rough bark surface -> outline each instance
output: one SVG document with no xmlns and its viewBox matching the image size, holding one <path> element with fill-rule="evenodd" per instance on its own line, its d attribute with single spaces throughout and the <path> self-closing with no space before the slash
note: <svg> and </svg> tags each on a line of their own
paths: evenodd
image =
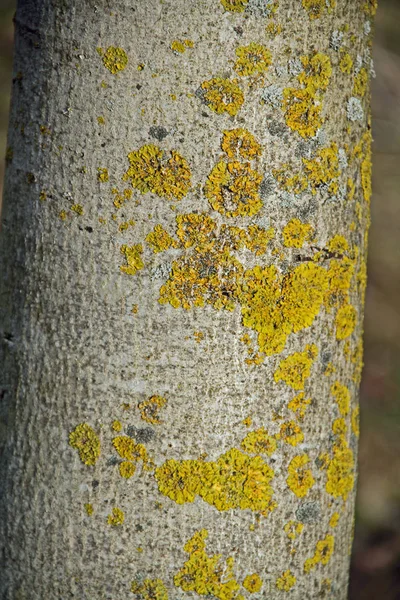
<svg viewBox="0 0 400 600">
<path fill-rule="evenodd" d="M 370 51 L 374 2 L 366 0 L 216 0 L 62 1 L 21 1 L 16 16 L 15 70 L 1 241 L 1 519 L 1 598 L 13 600 L 53 598 L 173 600 L 203 597 L 233 600 L 252 598 L 346 598 L 353 521 L 358 427 L 357 393 L 362 365 L 362 322 L 370 190 L 369 79 L 373 70 Z"/>
</svg>

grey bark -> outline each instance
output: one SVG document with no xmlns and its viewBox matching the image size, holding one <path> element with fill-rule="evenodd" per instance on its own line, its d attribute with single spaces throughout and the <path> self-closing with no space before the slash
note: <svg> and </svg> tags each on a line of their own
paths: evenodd
<svg viewBox="0 0 400 600">
<path fill-rule="evenodd" d="M 337 380 L 350 390 L 350 409 L 346 416 L 346 444 L 356 459 L 357 439 L 350 419 L 357 406 L 358 374 L 354 357 L 362 331 L 362 276 L 356 277 L 365 261 L 368 208 L 363 194 L 361 160 L 353 151 L 367 129 L 369 96 L 355 97 L 352 89 L 360 68 L 370 72 L 370 15 L 361 0 L 339 0 L 331 12 L 324 2 L 322 16 L 312 20 L 300 1 L 282 0 L 274 14 L 272 2 L 243 2 L 244 12 L 227 11 L 219 0 L 78 1 L 20 1 L 16 16 L 16 44 L 7 169 L 0 242 L 1 256 L 1 398 L 0 597 L 9 600 L 62 599 L 109 600 L 132 596 L 131 581 L 135 581 L 137 598 L 166 598 L 144 594 L 144 581 L 161 579 L 170 600 L 207 597 L 285 598 L 277 582 L 288 569 L 296 579 L 290 598 L 346 598 L 354 509 L 354 487 L 345 499 L 327 492 L 327 471 L 321 464 L 325 452 L 332 458 L 336 438 L 331 425 L 341 416 L 330 386 Z M 284 276 L 323 248 L 327 261 L 341 258 L 325 250 L 332 236 L 344 235 L 352 249 L 359 248 L 349 300 L 358 313 L 356 328 L 345 340 L 335 336 L 336 309 L 321 308 L 310 325 L 289 333 L 283 350 L 264 357 L 262 364 L 246 364 L 247 348 L 241 338 L 255 332 L 243 325 L 240 301 L 231 311 L 208 304 L 186 310 L 158 302 L 160 289 L 171 275 L 171 264 L 189 250 L 174 247 L 156 254 L 144 239 L 159 223 L 176 239 L 176 216 L 196 212 L 210 214 L 218 225 L 274 227 L 275 239 L 261 258 L 243 249 L 230 250 L 246 269 L 274 264 Z M 297 421 L 305 437 L 296 447 L 278 437 L 276 452 L 261 459 L 275 471 L 271 483 L 276 508 L 267 515 L 239 507 L 221 510 L 200 496 L 180 504 L 160 491 L 155 473 L 138 463 L 134 476 L 125 480 L 118 472 L 120 460 L 111 440 L 125 434 L 142 443 L 158 468 L 170 460 L 203 460 L 211 463 L 240 444 L 249 432 L 263 428 L 274 436 L 285 422 Z M 264 176 L 259 191 L 263 205 L 256 215 L 232 218 L 212 209 L 203 189 L 209 175 L 222 156 L 222 131 L 241 127 L 251 132 L 263 148 L 256 169 Z M 180 202 L 134 188 L 121 180 L 129 167 L 128 154 L 147 143 L 178 152 L 188 161 L 192 175 L 192 188 Z M 303 88 L 297 77 L 305 69 L 299 58 L 317 51 L 329 56 L 333 71 L 328 87 L 321 95 L 323 124 L 315 136 L 303 138 L 285 122 L 281 93 L 284 88 Z M 183 546 L 200 530 L 207 529 L 206 555 L 221 554 L 220 565 L 234 556 L 233 577 L 240 587 L 229 596 L 218 592 L 227 574 L 205 592 L 186 591 L 173 580 L 190 558 Z M 322 183 L 296 193 L 281 188 L 272 172 L 288 162 L 292 171 L 305 173 L 303 159 L 312 159 L 335 141 L 342 160 L 337 192 Z M 286 406 L 300 392 L 273 378 L 282 360 L 314 343 L 318 351 L 303 392 L 312 401 L 300 422 Z M 213 112 L 200 84 L 214 77 L 237 78 L 246 100 L 235 116 Z M 267 46 L 273 61 L 261 80 L 235 72 L 236 49 L 254 42 Z M 94 466 L 84 465 L 68 436 L 81 423 L 88 423 L 100 438 L 102 454 Z M 304 497 L 298 497 L 287 485 L 289 462 L 300 454 L 307 454 L 315 483 Z M 313 227 L 315 236 L 298 249 L 284 246 L 281 230 L 295 217 Z M 132 276 L 120 269 L 127 263 L 120 247 L 143 243 L 144 267 Z M 327 564 L 319 560 L 308 573 L 303 567 L 326 535 L 334 536 L 334 550 Z M 115 74 L 108 71 L 102 59 L 108 47 L 123 48 L 129 58 L 126 68 Z M 144 423 L 138 405 L 155 395 L 167 398 L 156 423 Z M 256 572 L 264 583 L 260 591 L 251 595 L 242 585 L 246 576 Z M 133 196 L 117 211 L 112 188 L 132 188 Z M 116 527 L 106 522 L 114 506 L 124 511 L 124 523 Z M 292 520 L 304 527 L 293 541 L 282 528 Z M 344 52 L 350 53 L 354 64 L 349 75 L 338 67 Z M 265 29 L 269 22 L 281 25 L 282 33 L 270 38 Z M 194 40 L 182 53 L 171 48 L 172 41 Z M 343 187 L 351 177 L 356 185 L 353 199 Z M 341 513 L 337 527 L 329 525 L 334 512 Z M 108 168 L 109 181 L 99 180 L 102 168 Z M 119 434 L 111 426 L 115 420 L 123 425 Z M 89 517 L 84 504 L 91 504 L 95 512 Z"/>
</svg>

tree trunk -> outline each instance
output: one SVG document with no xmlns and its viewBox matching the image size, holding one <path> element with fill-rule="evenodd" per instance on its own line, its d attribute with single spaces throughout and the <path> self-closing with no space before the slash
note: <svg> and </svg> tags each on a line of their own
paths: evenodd
<svg viewBox="0 0 400 600">
<path fill-rule="evenodd" d="M 357 396 L 362 364 L 362 325 L 371 170 L 369 108 L 373 0 L 140 0 L 135 1 L 20 0 L 16 16 L 15 68 L 2 229 L 1 357 L 1 598 L 13 600 L 138 598 L 144 600 L 282 598 L 346 598 L 353 522 L 358 426 Z"/>
</svg>

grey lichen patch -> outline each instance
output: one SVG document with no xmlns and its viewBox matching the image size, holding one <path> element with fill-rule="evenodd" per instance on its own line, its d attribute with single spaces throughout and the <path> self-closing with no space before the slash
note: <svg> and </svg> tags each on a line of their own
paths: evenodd
<svg viewBox="0 0 400 600">
<path fill-rule="evenodd" d="M 132 438 L 139 443 L 147 443 L 153 439 L 155 435 L 155 431 L 149 427 L 141 428 L 137 428 L 131 425 L 127 429 L 127 435 Z"/>
<path fill-rule="evenodd" d="M 268 17 L 271 15 L 274 8 L 275 0 L 249 0 L 246 8 L 246 12 L 255 16 L 260 17 Z"/>
<path fill-rule="evenodd" d="M 302 72 L 304 68 L 302 63 L 299 58 L 291 58 L 288 62 L 288 70 L 289 74 L 295 77 L 297 77 Z"/>
<path fill-rule="evenodd" d="M 275 108 L 279 108 L 281 106 L 283 97 L 283 88 L 276 84 L 271 84 L 261 90 L 261 100 L 269 104 Z"/>
<path fill-rule="evenodd" d="M 342 44 L 343 40 L 343 32 L 336 30 L 332 32 L 329 44 L 332 49 L 336 51 L 338 51 L 340 48 Z"/>
<path fill-rule="evenodd" d="M 277 121 L 271 121 L 268 126 L 268 130 L 270 134 L 274 136 L 278 136 L 282 137 L 283 136 L 287 133 L 287 129 L 284 123 L 281 123 Z"/>
<path fill-rule="evenodd" d="M 149 135 L 159 141 L 161 141 L 167 137 L 169 132 L 168 133 L 167 129 L 161 126 L 151 126 L 149 130 Z"/>
<path fill-rule="evenodd" d="M 300 505 L 296 512 L 296 519 L 300 522 L 306 524 L 310 524 L 315 522 L 319 519 L 321 511 L 319 502 L 316 501 L 312 502 L 305 502 Z"/>
<path fill-rule="evenodd" d="M 364 117 L 364 113 L 362 105 L 360 99 L 355 97 L 351 97 L 348 101 L 346 111 L 348 119 L 353 122 L 362 121 Z"/>
</svg>

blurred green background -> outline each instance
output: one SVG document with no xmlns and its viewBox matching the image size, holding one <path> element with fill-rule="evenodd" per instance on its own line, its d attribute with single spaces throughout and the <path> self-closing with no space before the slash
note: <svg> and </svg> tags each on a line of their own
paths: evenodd
<svg viewBox="0 0 400 600">
<path fill-rule="evenodd" d="M 374 140 L 372 224 L 370 232 L 367 297 L 365 319 L 365 363 L 361 388 L 361 428 L 358 493 L 356 515 L 356 527 L 350 583 L 350 600 L 400 600 L 400 594 L 400 0 L 381 0 L 377 14 L 374 53 L 376 76 L 372 83 L 373 136 Z M 14 0 L 0 0 L 0 157 L 5 155 L 12 62 Z M 1 199 L 4 164 L 4 159 L 0 163 L 0 195 Z"/>
</svg>

